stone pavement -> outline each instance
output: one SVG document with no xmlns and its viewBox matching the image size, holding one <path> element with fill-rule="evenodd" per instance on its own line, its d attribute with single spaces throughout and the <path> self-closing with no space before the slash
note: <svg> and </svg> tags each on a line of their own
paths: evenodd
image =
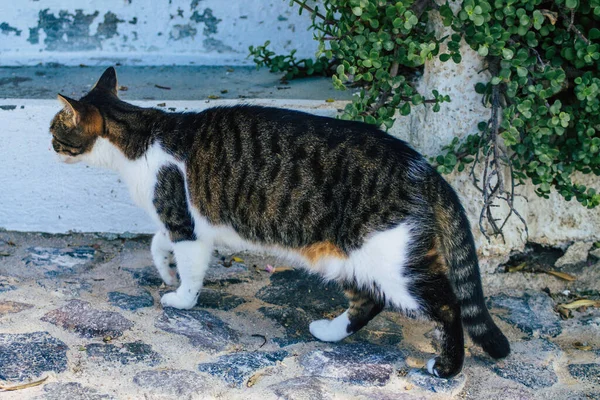
<svg viewBox="0 0 600 400">
<path fill-rule="evenodd" d="M 451 380 L 436 379 L 425 372 L 423 363 L 435 353 L 436 332 L 430 322 L 410 320 L 392 312 L 383 312 L 362 331 L 338 344 L 317 342 L 308 331 L 308 323 L 314 319 L 333 316 L 345 309 L 345 301 L 338 289 L 293 269 L 279 268 L 273 273 L 265 271 L 265 265 L 282 266 L 269 258 L 248 254 L 216 253 L 197 306 L 191 310 L 162 309 L 159 296 L 167 291 L 151 263 L 148 237 L 129 237 L 86 234 L 56 235 L 0 232 L 0 386 L 7 387 L 47 379 L 35 387 L 0 393 L 3 399 L 342 399 L 600 399 L 600 309 L 589 306 L 570 310 L 571 318 L 563 320 L 556 306 L 582 297 L 598 300 L 598 280 L 588 279 L 569 282 L 547 275 L 549 290 L 539 288 L 520 289 L 516 281 L 528 282 L 533 273 L 513 273 L 502 290 L 487 293 L 492 313 L 513 344 L 511 357 L 496 363 L 467 342 L 467 358 L 463 373 Z M 600 270 L 597 259 L 589 255 L 587 270 Z M 576 277 L 582 265 L 571 271 Z"/>
</svg>

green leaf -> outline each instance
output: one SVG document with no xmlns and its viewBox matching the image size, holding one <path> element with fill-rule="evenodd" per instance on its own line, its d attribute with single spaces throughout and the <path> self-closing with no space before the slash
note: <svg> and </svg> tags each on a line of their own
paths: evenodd
<svg viewBox="0 0 600 400">
<path fill-rule="evenodd" d="M 503 58 L 507 60 L 511 60 L 513 58 L 514 54 L 513 50 L 512 50 L 508 48 L 504 48 L 503 50 L 502 48 L 502 54 Z"/>
<path fill-rule="evenodd" d="M 578 0 L 566 0 L 565 5 L 568 8 L 573 9 L 577 8 L 578 4 Z"/>
<path fill-rule="evenodd" d="M 354 37 L 354 41 L 360 46 L 363 46 L 367 40 L 365 36 L 361 35 L 358 35 Z"/>
<path fill-rule="evenodd" d="M 451 55 L 446 53 L 443 53 L 442 55 L 441 53 L 439 57 L 440 61 L 444 62 L 448 61 L 451 57 Z"/>
<path fill-rule="evenodd" d="M 483 16 L 479 15 L 474 15 L 472 19 L 475 26 L 480 26 L 484 24 L 485 20 Z"/>
<path fill-rule="evenodd" d="M 410 103 L 406 102 L 401 106 L 400 111 L 401 115 L 405 116 L 410 114 L 411 110 L 411 108 Z"/>
<path fill-rule="evenodd" d="M 422 104 L 423 100 L 423 98 L 420 94 L 416 94 L 412 96 L 411 100 L 414 105 L 417 105 Z"/>
<path fill-rule="evenodd" d="M 353 14 L 357 16 L 361 16 L 363 12 L 363 11 L 361 7 L 356 7 L 352 8 L 352 10 Z"/>
</svg>

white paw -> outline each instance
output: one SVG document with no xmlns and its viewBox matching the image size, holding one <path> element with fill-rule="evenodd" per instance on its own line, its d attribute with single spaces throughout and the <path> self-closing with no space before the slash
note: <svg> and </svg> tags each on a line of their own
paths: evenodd
<svg viewBox="0 0 600 400">
<path fill-rule="evenodd" d="M 334 342 L 339 341 L 350 335 L 347 330 L 348 326 L 350 322 L 347 316 L 347 311 L 339 316 L 332 320 L 323 319 L 312 322 L 309 326 L 309 330 L 313 336 L 322 341 L 329 342 Z"/>
<path fill-rule="evenodd" d="M 438 373 L 434 369 L 436 358 L 431 358 L 433 359 L 428 360 L 427 365 L 427 371 L 432 375 L 437 376 L 439 377 Z"/>
<path fill-rule="evenodd" d="M 193 308 L 196 304 L 197 300 L 197 296 L 181 296 L 176 293 L 178 292 L 170 292 L 163 295 L 161 299 L 161 303 L 163 307 L 171 307 L 179 309 L 189 309 Z"/>
<path fill-rule="evenodd" d="M 309 330 L 312 335 L 318 339 L 322 341 L 327 341 L 327 334 L 328 328 L 330 324 L 330 320 L 323 319 L 321 320 L 313 321 L 309 326 Z"/>
</svg>

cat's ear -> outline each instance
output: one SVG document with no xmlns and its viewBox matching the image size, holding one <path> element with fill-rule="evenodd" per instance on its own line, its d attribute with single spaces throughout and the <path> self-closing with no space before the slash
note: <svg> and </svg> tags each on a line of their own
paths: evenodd
<svg viewBox="0 0 600 400">
<path fill-rule="evenodd" d="M 79 101 L 72 99 L 58 93 L 57 99 L 65 106 L 65 110 L 72 116 L 74 125 L 78 125 L 81 120 L 82 113 L 84 112 L 84 107 Z"/>
<path fill-rule="evenodd" d="M 105 71 L 95 85 L 94 89 L 98 88 L 101 89 L 106 90 L 110 92 L 115 95 L 117 95 L 118 91 L 117 89 L 118 87 L 116 71 L 114 67 L 108 67 Z"/>
</svg>

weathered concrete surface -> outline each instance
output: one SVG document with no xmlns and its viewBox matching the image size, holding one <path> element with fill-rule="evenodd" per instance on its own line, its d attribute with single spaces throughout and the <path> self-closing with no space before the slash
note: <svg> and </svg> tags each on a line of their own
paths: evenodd
<svg viewBox="0 0 600 400">
<path fill-rule="evenodd" d="M 256 99 L 347 100 L 351 99 L 352 91 L 340 91 L 333 88 L 330 77 L 315 77 L 283 83 L 280 80 L 282 74 L 271 73 L 265 68 L 258 70 L 254 67 L 245 66 L 132 66 L 116 66 L 120 88 L 119 96 L 126 101 L 135 100 L 157 100 L 157 103 L 175 100 L 207 100 L 216 98 L 230 100 Z M 0 98 L 13 99 L 56 99 L 57 92 L 77 99 L 87 93 L 93 86 L 107 66 L 81 66 L 72 67 L 56 64 L 50 64 L 22 67 L 3 67 L 0 60 Z M 8 113 L 2 115 L 12 115 Z"/>
<path fill-rule="evenodd" d="M 429 322 L 404 318 L 395 312 L 385 311 L 359 333 L 339 343 L 321 343 L 308 334 L 308 322 L 315 318 L 330 317 L 344 307 L 332 288 L 295 271 L 265 273 L 265 264 L 279 265 L 276 260 L 246 253 L 236 254 L 244 260 L 229 268 L 219 263 L 232 255 L 221 251 L 210 269 L 211 278 L 204 289 L 245 301 L 200 303 L 190 311 L 163 309 L 157 299 L 169 288 L 157 283 L 158 274 L 152 269 L 148 237 L 105 237 L 93 234 L 48 235 L 0 232 L 0 279 L 14 288 L 0 293 L 0 384 L 9 386 L 49 377 L 41 386 L 1 394 L 2 400 L 57 399 L 214 399 L 411 399 L 583 399 L 599 397 L 600 389 L 597 374 L 600 367 L 600 310 L 592 308 L 573 310 L 572 318 L 564 320 L 554 311 L 558 305 L 580 297 L 600 299 L 597 289 L 600 279 L 584 279 L 556 286 L 554 277 L 541 274 L 547 285 L 557 288 L 549 294 L 539 290 L 521 291 L 528 276 L 513 273 L 501 291 L 487 289 L 492 315 L 509 338 L 514 353 L 506 359 L 496 363 L 467 341 L 465 369 L 452 380 L 436 379 L 425 372 L 424 363 L 435 354 L 438 345 Z M 109 293 L 147 293 L 154 299 L 153 306 L 130 309 L 110 300 Z M 91 258 L 75 271 L 67 261 L 75 249 L 95 249 Z M 53 256 L 51 264 L 33 265 L 30 260 L 40 247 Z M 568 270 L 579 278 L 583 274 Z M 74 291 L 71 286 L 87 288 Z M 47 274 L 49 267 L 57 273 Z"/>
<path fill-rule="evenodd" d="M 228 3 L 217 0 L 171 0 L 167 2 L 156 2 L 148 0 L 92 0 L 84 3 L 73 0 L 48 0 L 41 2 L 0 2 L 0 51 L 3 65 L 34 65 L 40 62 L 59 62 L 72 65 L 104 65 L 117 62 L 134 65 L 180 64 L 213 65 L 237 65 L 252 62 L 247 58 L 249 45 L 261 45 L 269 39 L 272 43 L 272 48 L 279 52 L 288 52 L 296 48 L 300 57 L 312 56 L 317 46 L 307 28 L 311 23 L 307 13 L 299 16 L 296 7 L 289 7 L 286 2 L 254 0 Z"/>
</svg>

